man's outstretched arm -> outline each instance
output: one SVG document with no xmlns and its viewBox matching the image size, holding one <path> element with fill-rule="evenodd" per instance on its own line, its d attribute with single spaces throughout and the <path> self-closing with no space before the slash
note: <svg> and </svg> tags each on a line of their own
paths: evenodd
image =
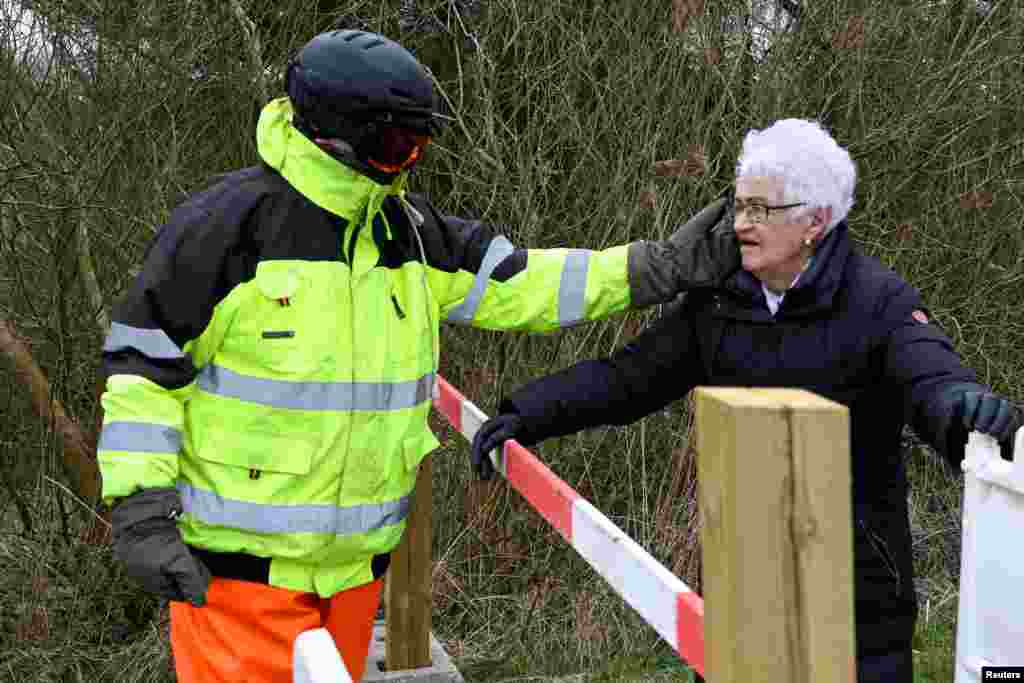
<svg viewBox="0 0 1024 683">
<path fill-rule="evenodd" d="M 698 287 L 719 285 L 740 266 L 740 256 L 726 199 L 715 201 L 663 241 L 638 241 L 602 250 L 570 249 L 519 249 L 489 224 L 439 214 L 422 198 L 410 197 L 424 219 L 428 270 L 432 290 L 441 307 L 441 316 L 449 322 L 488 329 L 545 332 L 597 320 L 627 309 L 669 303 L 680 293 Z"/>
</svg>

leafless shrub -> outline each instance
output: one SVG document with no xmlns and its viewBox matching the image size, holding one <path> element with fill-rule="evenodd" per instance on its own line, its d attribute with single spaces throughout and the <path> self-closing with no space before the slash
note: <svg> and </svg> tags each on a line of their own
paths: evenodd
<svg viewBox="0 0 1024 683">
<path fill-rule="evenodd" d="M 289 6 L 267 2 L 36 0 L 0 3 L 0 321 L 12 321 L 67 414 L 89 438 L 97 417 L 97 361 L 110 305 L 133 275 L 146 244 L 180 197 L 220 171 L 257 162 L 252 132 L 262 98 L 279 94 L 286 59 L 306 38 L 329 26 L 363 26 L 399 37 L 432 68 L 452 122 L 412 181 L 445 210 L 507 225 L 505 235 L 520 246 L 601 248 L 638 239 L 658 239 L 729 186 L 742 133 L 783 116 L 818 117 L 851 149 L 861 175 L 850 227 L 862 246 L 921 289 L 932 313 L 982 380 L 1018 400 L 1022 397 L 1024 312 L 1017 303 L 1024 265 L 1021 231 L 1024 110 L 1020 3 L 996 2 L 980 13 L 969 3 L 820 3 L 772 2 L 751 15 L 748 31 L 720 32 L 722 16 L 751 14 L 746 1 L 590 3 L 482 1 L 474 8 L 446 0 L 413 3 L 348 1 Z M 622 651 L 668 655 L 667 646 L 597 580 L 588 565 L 505 485 L 473 492 L 466 445 L 433 416 L 432 425 L 446 438 L 435 460 L 435 629 L 479 680 L 602 669 Z M 25 649 L 0 633 L 0 658 L 17 678 L 67 680 L 172 681 L 165 625 L 157 605 L 118 573 L 93 517 L 49 481 L 61 481 L 59 438 L 36 418 L 20 384 L 1 382 L 0 487 L 11 492 L 0 501 L 0 621 L 9 633 L 42 633 L 43 617 L 21 612 L 34 576 L 50 581 L 38 602 L 52 636 Z M 692 586 L 699 579 L 699 528 L 689 409 L 680 402 L 628 428 L 604 428 L 543 443 L 533 449 L 553 469 Z M 633 315 L 546 337 L 451 329 L 443 332 L 443 372 L 489 413 L 504 393 L 526 380 L 610 351 L 638 332 Z M 952 622 L 957 480 L 937 476 L 924 449 L 911 451 L 915 546 L 930 621 Z"/>
</svg>

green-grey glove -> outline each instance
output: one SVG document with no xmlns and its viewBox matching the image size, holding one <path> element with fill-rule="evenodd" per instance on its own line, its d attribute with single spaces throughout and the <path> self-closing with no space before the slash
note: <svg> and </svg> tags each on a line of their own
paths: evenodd
<svg viewBox="0 0 1024 683">
<path fill-rule="evenodd" d="M 977 431 L 992 436 L 1000 445 L 1001 457 L 1012 462 L 1016 434 L 1024 421 L 1021 411 L 1007 399 L 988 390 L 983 385 L 963 392 L 957 411 L 961 418 L 964 428 L 968 431 Z"/>
<path fill-rule="evenodd" d="M 111 516 L 114 555 L 125 567 L 128 574 L 140 582 L 149 591 L 170 600 L 187 601 L 198 607 L 204 605 L 211 576 L 209 571 L 189 550 L 185 544 L 175 521 L 182 511 L 179 492 L 173 488 L 153 488 L 140 491 L 124 499 L 113 508 Z"/>
<path fill-rule="evenodd" d="M 671 302 L 679 293 L 695 287 L 720 285 L 741 267 L 741 257 L 735 232 L 731 202 L 728 197 L 723 197 L 711 203 L 673 233 L 666 241 L 639 241 L 629 244 L 628 271 L 632 307 L 639 308 Z"/>
</svg>

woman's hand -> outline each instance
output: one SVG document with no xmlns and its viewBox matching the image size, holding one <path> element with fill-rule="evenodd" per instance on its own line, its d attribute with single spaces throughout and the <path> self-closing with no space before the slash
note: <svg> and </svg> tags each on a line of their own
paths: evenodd
<svg viewBox="0 0 1024 683">
<path fill-rule="evenodd" d="M 491 480 L 494 470 L 489 454 L 493 450 L 501 447 L 506 440 L 515 438 L 523 432 L 523 421 L 517 414 L 500 414 L 486 421 L 475 434 L 471 448 L 471 459 L 472 467 L 481 480 Z"/>
</svg>

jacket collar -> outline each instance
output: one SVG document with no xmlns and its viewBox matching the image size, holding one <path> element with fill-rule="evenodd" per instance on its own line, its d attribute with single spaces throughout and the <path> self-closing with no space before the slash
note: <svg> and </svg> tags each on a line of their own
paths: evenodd
<svg viewBox="0 0 1024 683">
<path fill-rule="evenodd" d="M 293 110 L 289 99 L 285 97 L 271 101 L 262 110 L 257 126 L 257 149 L 263 161 L 280 174 L 299 192 L 315 204 L 351 223 L 365 215 L 368 219 L 378 212 L 388 195 L 404 195 L 408 173 L 402 173 L 391 185 L 381 185 L 332 158 L 292 125 Z"/>
<path fill-rule="evenodd" d="M 788 314 L 811 312 L 831 307 L 842 280 L 842 275 L 849 257 L 851 248 L 847 224 L 844 220 L 836 226 L 820 245 L 809 268 L 803 273 L 794 287 L 787 291 L 783 306 Z M 725 289 L 750 302 L 764 305 L 765 301 L 760 280 L 745 270 L 741 270 L 726 282 Z"/>
</svg>

